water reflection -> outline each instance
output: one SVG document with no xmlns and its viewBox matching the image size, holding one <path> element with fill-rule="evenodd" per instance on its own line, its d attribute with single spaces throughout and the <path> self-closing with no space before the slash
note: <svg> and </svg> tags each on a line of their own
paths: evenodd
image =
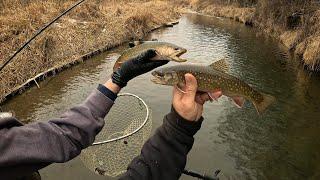
<svg viewBox="0 0 320 180">
<path fill-rule="evenodd" d="M 56 76 L 51 77 L 40 83 L 40 88 L 34 87 L 31 88 L 24 93 L 18 96 L 13 98 L 5 104 L 4 109 L 7 110 L 13 110 L 17 117 L 18 117 L 25 123 L 52 118 L 63 112 L 70 107 L 83 101 L 83 100 L 97 84 L 97 83 L 102 82 L 107 79 L 108 74 L 110 74 L 110 70 L 111 64 L 105 64 L 103 63 L 115 60 L 118 55 L 114 53 L 122 50 L 120 48 L 112 52 L 108 52 L 107 54 L 103 54 L 81 64 L 74 66 L 67 70 L 61 72 Z"/>
</svg>

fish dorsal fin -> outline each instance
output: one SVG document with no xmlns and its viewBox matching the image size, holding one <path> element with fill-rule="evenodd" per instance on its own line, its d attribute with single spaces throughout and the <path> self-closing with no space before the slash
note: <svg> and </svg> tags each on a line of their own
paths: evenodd
<svg viewBox="0 0 320 180">
<path fill-rule="evenodd" d="M 222 72 L 228 72 L 229 70 L 229 65 L 226 61 L 225 59 L 220 59 L 222 60 L 219 60 L 215 62 L 210 65 L 208 65 L 216 70 L 218 70 Z"/>
</svg>

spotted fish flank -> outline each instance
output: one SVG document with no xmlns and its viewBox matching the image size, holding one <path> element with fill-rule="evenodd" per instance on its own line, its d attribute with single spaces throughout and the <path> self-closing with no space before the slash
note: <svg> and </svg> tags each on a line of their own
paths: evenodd
<svg viewBox="0 0 320 180">
<path fill-rule="evenodd" d="M 154 60 L 165 60 L 179 62 L 183 62 L 187 61 L 185 59 L 181 59 L 180 56 L 187 52 L 187 50 L 183 48 L 173 44 L 165 42 L 151 41 L 147 41 L 140 44 L 135 45 L 131 48 L 123 52 L 123 53 L 118 59 L 115 64 L 113 68 L 114 71 L 118 69 L 121 65 L 123 63 L 126 61 L 139 55 L 143 52 L 149 49 L 153 49 L 156 50 L 157 56 L 151 59 Z"/>
<path fill-rule="evenodd" d="M 151 79 L 154 83 L 158 84 L 174 86 L 174 85 L 183 86 L 185 83 L 184 75 L 187 73 L 191 73 L 196 77 L 198 84 L 198 90 L 204 92 L 211 92 L 217 90 L 221 90 L 223 94 L 233 99 L 237 106 L 241 107 L 246 99 L 252 102 L 256 109 L 259 114 L 263 113 L 269 105 L 270 105 L 275 101 L 274 97 L 258 91 L 251 87 L 246 83 L 239 79 L 226 73 L 227 68 L 226 63 L 221 60 L 220 62 L 216 62 L 209 66 L 191 65 L 180 65 L 169 67 L 163 68 L 152 72 L 153 78 Z M 224 68 L 220 68 L 222 64 Z"/>
</svg>

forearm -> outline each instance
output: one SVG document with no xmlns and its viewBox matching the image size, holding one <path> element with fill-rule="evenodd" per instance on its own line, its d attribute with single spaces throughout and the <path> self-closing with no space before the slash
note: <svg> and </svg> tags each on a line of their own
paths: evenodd
<svg viewBox="0 0 320 180">
<path fill-rule="evenodd" d="M 113 101 L 101 92 L 95 89 L 91 94 L 82 104 L 71 109 L 62 115 L 61 118 L 54 119 L 47 122 L 40 122 L 18 127 L 8 127 L 0 129 L 0 174 L 4 174 L 4 169 L 10 170 L 19 169 L 23 169 L 24 166 L 31 170 L 36 170 L 54 162 L 65 162 L 80 154 L 81 150 L 87 147 L 93 143 L 96 136 L 100 131 L 104 125 L 104 118 L 112 106 L 113 105 Z"/>
<path fill-rule="evenodd" d="M 162 126 L 158 128 L 156 132 L 144 145 L 140 155 L 131 162 L 125 175 L 120 179 L 178 179 L 181 175 L 186 163 L 186 158 L 188 153 L 192 147 L 194 141 L 193 136 L 200 128 L 202 122 L 202 118 L 197 122 L 189 122 L 185 120 L 180 116 L 173 110 L 166 117 L 165 115 L 164 121 Z"/>
<path fill-rule="evenodd" d="M 111 78 L 110 80 L 107 81 L 104 85 L 104 86 L 115 94 L 118 94 L 120 92 L 121 88 L 119 87 L 120 86 L 112 82 Z"/>
</svg>

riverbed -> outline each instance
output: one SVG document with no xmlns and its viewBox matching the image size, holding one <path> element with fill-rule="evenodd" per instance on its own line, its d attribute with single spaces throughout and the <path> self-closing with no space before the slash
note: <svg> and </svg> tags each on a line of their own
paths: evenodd
<svg viewBox="0 0 320 180">
<path fill-rule="evenodd" d="M 230 73 L 238 77 L 261 91 L 274 95 L 278 101 L 259 117 L 252 104 L 246 103 L 244 108 L 238 109 L 225 97 L 216 102 L 206 104 L 202 128 L 195 137 L 195 144 L 188 157 L 187 168 L 203 173 L 210 173 L 217 169 L 221 170 L 221 179 L 302 179 L 319 177 L 320 159 L 320 95 L 320 78 L 305 71 L 300 67 L 300 63 L 275 40 L 264 36 L 255 29 L 231 20 L 194 14 L 187 14 L 182 17 L 179 24 L 171 28 L 159 30 L 149 35 L 148 39 L 156 39 L 173 43 L 188 49 L 188 53 L 182 56 L 193 63 L 208 65 L 215 61 L 223 58 L 227 60 L 230 65 Z M 17 117 L 25 122 L 44 121 L 58 116 L 67 109 L 83 101 L 86 97 L 98 84 L 106 81 L 112 72 L 112 67 L 119 55 L 128 46 L 122 46 L 88 60 L 81 64 L 72 67 L 40 83 L 40 90 L 36 87 L 31 88 L 24 93 L 11 99 L 4 104 L 3 109 L 14 111 Z M 161 125 L 163 116 L 170 111 L 172 88 L 154 84 L 148 79 L 152 76 L 148 73 L 131 81 L 123 91 L 133 93 L 143 98 L 152 110 L 153 131 Z M 108 179 L 94 174 L 85 167 L 79 158 L 64 164 L 54 164 L 40 171 L 43 178 L 47 180 L 59 179 L 63 180 Z M 180 179 L 191 179 L 183 175 Z M 166 67 L 177 63 L 170 62 Z"/>
</svg>

